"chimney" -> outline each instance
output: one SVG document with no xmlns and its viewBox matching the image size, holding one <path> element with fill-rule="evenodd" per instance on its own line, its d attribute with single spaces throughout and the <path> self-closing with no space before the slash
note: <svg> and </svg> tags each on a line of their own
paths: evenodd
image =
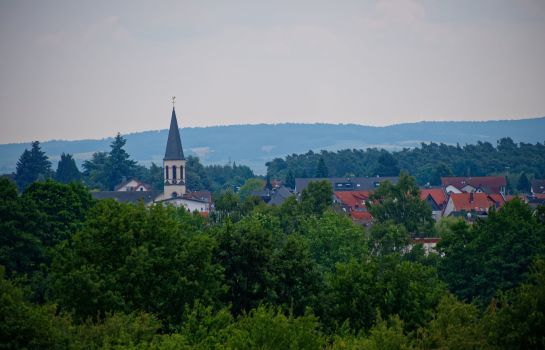
<svg viewBox="0 0 545 350">
<path fill-rule="evenodd" d="M 472 192 L 470 192 L 469 201 L 471 203 L 475 202 L 474 201 L 474 193 Z"/>
</svg>

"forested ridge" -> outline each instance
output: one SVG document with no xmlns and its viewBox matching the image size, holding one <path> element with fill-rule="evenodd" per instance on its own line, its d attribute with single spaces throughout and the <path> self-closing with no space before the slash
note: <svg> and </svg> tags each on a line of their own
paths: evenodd
<svg viewBox="0 0 545 350">
<path fill-rule="evenodd" d="M 472 224 L 446 218 L 435 225 L 431 220 L 431 209 L 419 200 L 416 180 L 403 174 L 398 184 L 385 186 L 375 193 L 369 209 L 378 220 L 370 230 L 331 210 L 331 189 L 326 182 L 311 183 L 298 200 L 292 197 L 279 207 L 270 207 L 251 195 L 243 199 L 229 190 L 216 197 L 216 210 L 208 219 L 171 206 L 122 204 L 111 200 L 93 201 L 87 189 L 80 184 L 63 184 L 50 180 L 34 182 L 19 194 L 14 182 L 0 178 L 0 345 L 8 349 L 257 349 L 542 349 L 545 345 L 545 208 L 533 209 L 516 199 Z M 407 249 L 413 234 L 421 232 L 442 237 L 437 254 L 425 255 L 421 245 Z"/>
<path fill-rule="evenodd" d="M 441 176 L 469 176 L 506 175 L 513 190 L 522 173 L 529 177 L 538 178 L 545 178 L 545 143 L 515 143 L 509 138 L 503 138 L 494 145 L 488 142 L 480 142 L 463 146 L 432 143 L 422 143 L 419 147 L 393 152 L 389 152 L 383 149 L 369 148 L 365 150 L 355 149 L 348 149 L 337 151 L 308 152 L 303 154 L 293 154 L 283 158 L 277 158 L 267 163 L 267 173 L 273 177 L 287 180 L 291 177 L 314 177 L 324 172 L 319 169 L 320 162 L 324 163 L 329 176 L 341 177 L 356 176 L 397 176 L 402 170 L 415 177 L 420 184 L 439 185 Z"/>
</svg>

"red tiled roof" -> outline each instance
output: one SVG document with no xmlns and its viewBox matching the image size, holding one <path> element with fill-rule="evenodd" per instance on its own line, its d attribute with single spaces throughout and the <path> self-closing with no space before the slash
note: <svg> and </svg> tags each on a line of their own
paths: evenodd
<svg viewBox="0 0 545 350">
<path fill-rule="evenodd" d="M 352 211 L 350 214 L 353 219 L 355 220 L 370 221 L 372 220 L 372 216 L 369 212 L 363 211 Z"/>
<path fill-rule="evenodd" d="M 501 187 L 506 187 L 506 181 L 505 177 L 501 176 L 487 176 L 483 177 L 441 177 L 442 186 L 445 187 L 451 185 L 461 190 L 465 185 L 470 185 L 476 188 L 479 187 L 486 187 L 491 189 L 495 193 L 499 193 Z"/>
<path fill-rule="evenodd" d="M 495 202 L 496 202 L 499 207 L 501 207 L 504 203 L 505 205 L 505 201 L 501 194 L 490 194 L 489 197 Z"/>
<path fill-rule="evenodd" d="M 344 205 L 351 207 L 353 209 L 365 207 L 365 202 L 369 197 L 369 191 L 338 191 L 334 193 L 335 197 Z"/>
<path fill-rule="evenodd" d="M 438 205 L 446 204 L 447 200 L 444 190 L 441 188 L 435 188 L 433 189 L 421 189 L 420 196 L 421 200 L 426 200 L 430 195 Z"/>
<path fill-rule="evenodd" d="M 534 193 L 535 198 L 540 199 L 545 199 L 545 193 L 541 193 L 540 195 L 540 193 L 536 193 L 535 195 Z"/>
<path fill-rule="evenodd" d="M 459 211 L 463 210 L 468 211 L 474 210 L 481 211 L 485 211 L 496 204 L 494 199 L 490 198 L 490 196 L 484 193 L 461 193 L 457 194 L 453 192 L 450 196 L 450 198 L 453 202 L 455 211 Z M 473 199 L 470 203 L 471 195 L 473 195 Z"/>
</svg>

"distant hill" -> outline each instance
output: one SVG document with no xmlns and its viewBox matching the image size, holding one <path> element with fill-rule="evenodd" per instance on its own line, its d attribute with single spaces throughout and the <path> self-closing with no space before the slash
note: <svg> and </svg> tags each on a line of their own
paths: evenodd
<svg viewBox="0 0 545 350">
<path fill-rule="evenodd" d="M 322 150 L 330 150 L 377 147 L 391 150 L 417 146 L 422 142 L 431 142 L 453 144 L 466 144 L 486 141 L 493 144 L 502 137 L 510 137 L 516 142 L 532 143 L 545 141 L 545 117 L 533 119 L 472 122 L 424 122 L 400 124 L 383 127 L 377 127 L 349 124 L 274 124 L 240 125 L 192 128 L 181 128 L 182 142 L 186 154 L 198 155 L 204 164 L 224 164 L 230 161 L 250 166 L 257 174 L 263 174 L 266 170 L 265 163 L 276 157 L 282 157 L 288 154 Z M 126 149 L 134 160 L 148 166 L 152 162 L 161 163 L 166 142 L 168 129 L 157 131 L 149 131 L 124 135 L 127 139 Z M 111 137 L 99 140 L 61 141 L 57 140 L 40 143 L 52 161 L 54 169 L 62 152 L 72 153 L 79 164 L 90 157 L 95 151 L 108 151 Z M 18 158 L 25 148 L 29 147 L 30 142 L 18 144 L 0 144 L 0 173 L 8 173 L 14 171 Z"/>
</svg>

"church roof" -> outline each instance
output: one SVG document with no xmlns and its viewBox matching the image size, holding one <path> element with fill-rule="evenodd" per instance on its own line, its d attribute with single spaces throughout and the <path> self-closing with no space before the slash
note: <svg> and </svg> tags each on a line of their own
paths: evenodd
<svg viewBox="0 0 545 350">
<path fill-rule="evenodd" d="M 183 150 L 180 135 L 176 115 L 173 107 L 170 126 L 166 148 L 164 160 L 183 160 L 184 158 Z"/>
</svg>

